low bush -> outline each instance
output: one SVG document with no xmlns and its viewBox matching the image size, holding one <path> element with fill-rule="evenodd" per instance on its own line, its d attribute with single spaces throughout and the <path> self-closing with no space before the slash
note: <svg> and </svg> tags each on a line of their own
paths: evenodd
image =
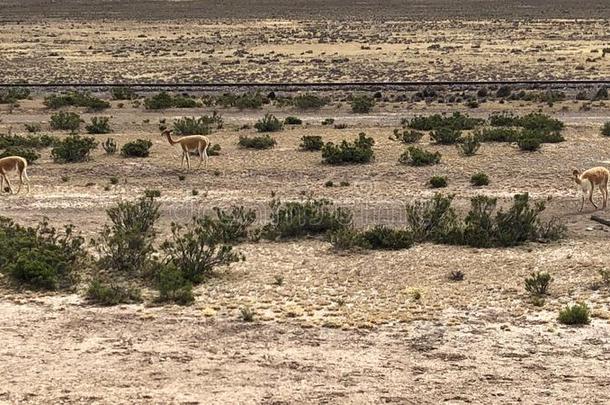
<svg viewBox="0 0 610 405">
<path fill-rule="evenodd" d="M 30 148 L 16 147 L 8 147 L 0 154 L 0 158 L 12 156 L 19 156 L 25 158 L 28 164 L 32 164 L 36 162 L 40 158 L 40 154 L 38 154 L 35 150 Z"/>
<path fill-rule="evenodd" d="M 578 303 L 571 306 L 567 306 L 561 310 L 558 317 L 558 321 L 563 324 L 568 325 L 586 325 L 590 323 L 590 311 L 588 307 L 585 303 Z"/>
<path fill-rule="evenodd" d="M 419 116 L 415 117 L 410 120 L 405 119 L 401 120 L 403 125 L 416 130 L 428 131 L 437 130 L 441 128 L 448 128 L 459 131 L 466 130 L 471 130 L 483 124 L 485 120 L 476 118 L 472 118 L 465 114 L 459 112 L 455 112 L 449 117 L 440 114 L 436 114 L 429 116 Z"/>
<path fill-rule="evenodd" d="M 98 111 L 109 108 L 111 104 L 106 101 L 93 96 L 89 93 L 75 92 L 69 92 L 69 93 L 58 95 L 50 95 L 45 98 L 44 103 L 48 108 L 55 109 L 68 106 L 85 107 L 93 111 Z"/>
<path fill-rule="evenodd" d="M 325 126 L 332 125 L 335 121 L 335 119 L 333 118 L 325 118 L 321 123 L 321 125 Z"/>
<path fill-rule="evenodd" d="M 367 137 L 365 133 L 360 133 L 353 143 L 348 142 L 344 140 L 339 144 L 337 145 L 331 142 L 326 143 L 322 148 L 322 158 L 324 163 L 335 165 L 342 164 L 361 164 L 370 162 L 374 155 L 372 147 L 375 144 L 373 138 Z"/>
<path fill-rule="evenodd" d="M 117 150 L 117 146 L 116 141 L 112 138 L 107 138 L 102 144 L 102 146 L 107 155 L 111 155 L 115 154 Z"/>
<path fill-rule="evenodd" d="M 156 286 L 159 292 L 159 295 L 157 299 L 158 302 L 171 302 L 180 305 L 191 305 L 194 301 L 194 297 L 192 291 L 192 283 L 184 277 L 183 273 L 172 263 L 168 265 L 158 265 L 159 268 L 155 276 Z"/>
<path fill-rule="evenodd" d="M 194 117 L 183 117 L 175 121 L 173 125 L 173 129 L 176 134 L 183 135 L 208 135 L 212 132 L 210 126 L 210 120 L 208 116 L 203 116 L 198 118 Z"/>
<path fill-rule="evenodd" d="M 515 142 L 520 137 L 521 131 L 517 129 L 511 128 L 486 128 L 481 131 L 474 132 L 474 136 L 478 138 L 482 142 Z"/>
<path fill-rule="evenodd" d="M 142 301 L 141 292 L 138 288 L 132 287 L 126 287 L 114 282 L 106 283 L 98 279 L 94 279 L 89 286 L 86 293 L 86 298 L 92 303 L 104 306 L 112 306 L 120 304 L 124 304 L 137 303 Z"/>
<path fill-rule="evenodd" d="M 150 152 L 150 148 L 152 147 L 152 142 L 149 140 L 137 139 L 137 140 L 129 142 L 123 145 L 121 149 L 121 155 L 124 157 L 148 157 Z"/>
<path fill-rule="evenodd" d="M 438 164 L 441 160 L 441 156 L 440 152 L 430 152 L 421 148 L 412 146 L 407 148 L 407 150 L 403 152 L 399 158 L 400 163 L 418 167 L 422 166 Z"/>
<path fill-rule="evenodd" d="M 56 143 L 51 152 L 51 156 L 56 162 L 71 163 L 84 161 L 89 159 L 91 151 L 97 147 L 98 143 L 93 137 L 83 137 L 73 134 Z"/>
<path fill-rule="evenodd" d="M 277 132 L 283 130 L 283 123 L 272 114 L 267 113 L 263 118 L 259 120 L 255 123 L 254 128 L 259 132 Z"/>
<path fill-rule="evenodd" d="M 538 134 L 530 132 L 525 134 L 522 133 L 517 140 L 517 144 L 520 149 L 526 151 L 536 151 L 540 149 L 542 144 L 542 141 Z"/>
<path fill-rule="evenodd" d="M 238 144 L 241 148 L 254 149 L 260 150 L 273 148 L 277 144 L 276 140 L 267 134 L 264 135 L 251 137 L 244 136 L 240 136 Z"/>
<path fill-rule="evenodd" d="M 285 118 L 284 123 L 287 125 L 300 125 L 302 124 L 302 120 L 297 117 L 291 116 Z"/>
<path fill-rule="evenodd" d="M 409 248 L 413 245 L 413 236 L 407 231 L 394 229 L 384 226 L 376 226 L 369 230 L 362 232 L 359 239 L 362 247 L 375 250 L 397 250 Z"/>
<path fill-rule="evenodd" d="M 610 137 L 610 122 L 606 122 L 601 129 L 601 135 Z"/>
<path fill-rule="evenodd" d="M 418 131 L 406 129 L 399 130 L 394 128 L 393 137 L 391 135 L 389 139 L 399 141 L 406 144 L 416 143 L 423 137 L 423 133 Z"/>
<path fill-rule="evenodd" d="M 549 273 L 543 272 L 533 272 L 530 276 L 525 279 L 525 288 L 527 292 L 533 295 L 538 295 L 538 296 L 547 294 L 549 286 L 553 279 L 552 278 Z"/>
<path fill-rule="evenodd" d="M 100 268 L 108 270 L 115 274 L 128 277 L 141 277 L 150 271 L 152 261 L 152 255 L 155 251 L 153 243 L 156 235 L 155 224 L 160 216 L 159 211 L 160 206 L 152 196 L 144 196 L 133 202 L 121 202 L 106 211 L 111 223 L 110 225 L 105 225 L 98 238 L 92 241 L 99 255 L 98 264 Z"/>
<path fill-rule="evenodd" d="M 128 87 L 113 87 L 110 92 L 113 100 L 130 100 L 135 99 L 138 97 L 134 90 L 132 88 Z"/>
<path fill-rule="evenodd" d="M 146 109 L 159 110 L 157 109 L 180 108 L 193 108 L 200 107 L 201 103 L 198 102 L 194 99 L 188 96 L 176 95 L 175 96 L 164 91 L 163 91 L 153 96 L 149 97 L 144 100 L 144 105 Z"/>
<path fill-rule="evenodd" d="M 267 101 L 260 93 L 256 92 L 257 93 L 246 93 L 235 98 L 232 104 L 232 106 L 236 107 L 241 110 L 248 109 L 258 109 L 262 107 Z"/>
<path fill-rule="evenodd" d="M 413 236 L 414 240 L 419 242 L 428 241 L 438 243 L 446 243 L 455 239 L 455 235 L 459 233 L 460 224 L 457 216 L 453 208 L 451 207 L 453 196 L 444 196 L 441 194 L 436 194 L 432 199 L 425 201 L 417 201 L 406 205 L 406 213 L 408 226 L 407 229 Z"/>
<path fill-rule="evenodd" d="M 293 98 L 292 101 L 293 105 L 298 109 L 303 110 L 319 109 L 324 106 L 328 103 L 328 99 L 324 98 L 311 94 L 302 94 L 304 95 L 299 95 Z"/>
<path fill-rule="evenodd" d="M 446 145 L 450 145 L 455 144 L 461 141 L 461 130 L 454 129 L 447 127 L 442 127 L 430 132 L 430 136 L 432 140 L 433 140 L 438 144 Z"/>
<path fill-rule="evenodd" d="M 228 212 L 217 207 L 213 209 L 215 216 L 206 216 L 201 219 L 203 225 L 208 228 L 209 235 L 211 239 L 218 243 L 236 243 L 247 239 L 249 235 L 248 231 L 256 219 L 256 214 L 254 210 L 246 209 L 242 206 L 233 206 Z"/>
<path fill-rule="evenodd" d="M 221 151 L 221 146 L 218 144 L 212 144 L 208 149 L 207 154 L 208 152 L 208 156 L 219 156 Z"/>
<path fill-rule="evenodd" d="M 0 217 L 0 272 L 5 273 L 15 285 L 35 289 L 53 290 L 71 288 L 77 280 L 77 272 L 84 265 L 87 255 L 84 246 L 84 240 L 81 236 L 76 235 L 72 226 L 66 226 L 63 232 L 59 232 L 54 228 L 49 226 L 48 222 L 45 218 L 36 228 L 19 226 L 8 218 Z"/>
<path fill-rule="evenodd" d="M 85 127 L 86 131 L 90 134 L 106 134 L 112 132 L 109 123 L 109 117 L 91 117 L 91 123 Z"/>
<path fill-rule="evenodd" d="M 372 109 L 375 104 L 374 99 L 367 96 L 361 95 L 363 96 L 356 96 L 352 98 L 351 104 L 351 108 L 353 113 L 368 113 Z"/>
<path fill-rule="evenodd" d="M 512 127 L 519 126 L 519 117 L 511 113 L 502 112 L 500 113 L 494 113 L 488 117 L 489 123 L 492 127 Z"/>
<path fill-rule="evenodd" d="M 15 147 L 29 148 L 38 149 L 45 148 L 53 145 L 59 140 L 57 137 L 48 135 L 26 135 L 28 136 L 0 134 L 0 149 Z"/>
<path fill-rule="evenodd" d="M 30 95 L 30 89 L 23 87 L 12 87 L 0 92 L 0 104 L 11 104 L 15 103 L 20 100 L 27 99 Z"/>
<path fill-rule="evenodd" d="M 324 145 L 323 141 L 321 136 L 306 135 L 301 138 L 301 142 L 300 147 L 302 150 L 309 151 L 317 151 L 321 150 Z"/>
<path fill-rule="evenodd" d="M 460 153 L 464 156 L 474 156 L 479 149 L 481 145 L 480 141 L 476 135 L 471 135 L 473 136 L 468 136 L 461 139 L 460 143 L 456 145 Z"/>
<path fill-rule="evenodd" d="M 489 184 L 489 178 L 486 174 L 482 172 L 479 172 L 472 175 L 470 181 L 473 186 L 485 186 Z"/>
<path fill-rule="evenodd" d="M 61 111 L 57 113 L 54 113 L 51 117 L 50 125 L 52 129 L 60 130 L 64 130 L 77 131 L 80 127 L 82 120 L 78 114 L 73 112 L 67 112 Z"/>
<path fill-rule="evenodd" d="M 38 123 L 33 123 L 31 124 L 25 123 L 24 126 L 27 132 L 32 133 L 36 133 L 41 131 L 42 129 L 41 125 Z"/>
<path fill-rule="evenodd" d="M 329 200 L 323 199 L 317 200 L 309 199 L 303 202 L 285 202 L 283 203 L 278 200 L 272 200 L 271 205 L 270 223 L 264 226 L 261 231 L 261 236 L 267 239 L 277 239 L 298 237 L 310 235 L 318 235 L 336 231 L 351 226 L 352 215 L 350 211 L 346 209 L 334 206 Z"/>
<path fill-rule="evenodd" d="M 432 188 L 443 188 L 447 186 L 447 181 L 446 177 L 442 176 L 434 176 L 430 178 L 429 183 Z"/>
</svg>

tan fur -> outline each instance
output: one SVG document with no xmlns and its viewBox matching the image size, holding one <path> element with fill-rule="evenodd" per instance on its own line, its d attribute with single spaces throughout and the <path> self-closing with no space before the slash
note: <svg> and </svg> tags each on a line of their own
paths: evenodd
<svg viewBox="0 0 610 405">
<path fill-rule="evenodd" d="M 0 191 L 3 192 L 4 190 L 4 181 L 6 180 L 11 194 L 15 194 L 7 175 L 8 172 L 17 171 L 19 174 L 20 184 L 17 193 L 19 193 L 22 185 L 25 183 L 27 187 L 27 191 L 29 194 L 30 186 L 29 179 L 27 175 L 27 162 L 24 158 L 17 156 L 8 156 L 10 157 L 0 158 Z"/>
<path fill-rule="evenodd" d="M 602 209 L 605 209 L 607 205 L 608 195 L 608 184 L 610 173 L 605 167 L 596 167 L 589 169 L 582 173 L 577 170 L 573 170 L 573 180 L 579 185 L 582 192 L 582 198 L 580 210 L 582 212 L 584 205 L 585 194 L 588 194 L 588 199 L 597 210 L 597 206 L 593 201 L 593 193 L 596 186 L 598 187 L 602 195 L 603 203 Z"/>
<path fill-rule="evenodd" d="M 204 159 L 205 161 L 205 166 L 207 169 L 208 159 L 207 150 L 210 144 L 209 139 L 205 136 L 197 135 L 186 136 L 176 140 L 171 137 L 172 131 L 170 130 L 165 130 L 161 134 L 166 137 L 171 145 L 180 144 L 182 151 L 181 168 L 183 167 L 185 158 L 187 162 L 187 170 L 190 170 L 190 160 L 189 151 L 196 151 L 199 153 L 200 161 L 198 168 L 200 167 Z"/>
</svg>

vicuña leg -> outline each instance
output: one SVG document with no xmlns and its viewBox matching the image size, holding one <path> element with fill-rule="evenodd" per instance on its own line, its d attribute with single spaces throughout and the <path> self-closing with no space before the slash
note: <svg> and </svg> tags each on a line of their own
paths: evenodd
<svg viewBox="0 0 610 405">
<path fill-rule="evenodd" d="M 596 209 L 598 208 L 596 204 L 594 202 L 592 197 L 593 197 L 594 186 L 593 188 L 592 186 L 589 192 L 589 200 L 595 208 Z"/>
</svg>

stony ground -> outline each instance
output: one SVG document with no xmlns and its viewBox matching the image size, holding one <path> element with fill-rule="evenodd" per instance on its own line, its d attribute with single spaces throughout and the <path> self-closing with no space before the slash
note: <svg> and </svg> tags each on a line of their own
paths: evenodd
<svg viewBox="0 0 610 405">
<path fill-rule="evenodd" d="M 461 106 L 379 104 L 369 115 L 353 115 L 343 106 L 332 105 L 314 114 L 271 108 L 279 116 L 300 115 L 306 122 L 273 135 L 279 143 L 273 150 L 255 152 L 237 148 L 238 137 L 255 133 L 241 127 L 258 119 L 264 111 L 222 111 L 226 126 L 209 137 L 222 146 L 221 156 L 211 157 L 209 168 L 186 173 L 179 168 L 179 154 L 158 133 L 159 120 L 210 113 L 209 109 L 148 111 L 128 105 L 108 111 L 118 144 L 141 137 L 154 141 L 149 159 L 126 159 L 96 151 L 89 163 L 54 164 L 47 149 L 31 169 L 32 193 L 0 198 L 0 213 L 30 225 L 47 215 L 54 226 L 72 222 L 88 237 L 94 236 L 106 221 L 105 208 L 153 187 L 162 191 L 163 216 L 160 226 L 162 237 L 167 234 L 169 221 L 184 221 L 215 206 L 243 205 L 256 208 L 263 222 L 272 192 L 284 200 L 323 196 L 354 210 L 358 226 L 384 223 L 401 227 L 404 223 L 403 203 L 434 194 L 425 183 L 434 174 L 446 175 L 460 211 L 466 210 L 470 196 L 482 193 L 499 197 L 504 206 L 515 192 L 530 192 L 534 200 L 549 200 L 546 217 L 557 216 L 569 226 L 567 240 L 508 249 L 476 249 L 423 244 L 404 251 L 336 254 L 325 241 L 313 239 L 278 243 L 262 242 L 239 245 L 247 260 L 233 265 L 196 290 L 196 303 L 191 308 L 126 305 L 113 308 L 92 308 L 77 294 L 40 294 L 1 289 L 0 326 L 1 349 L 0 400 L 10 403 L 387 403 L 487 402 L 604 403 L 608 401 L 607 372 L 610 289 L 601 285 L 598 270 L 608 267 L 607 230 L 588 220 L 593 210 L 577 213 L 578 199 L 569 177 L 572 167 L 582 168 L 609 163 L 610 145 L 599 133 L 600 124 L 610 119 L 605 103 L 593 103 L 591 111 L 581 111 L 581 103 L 569 101 L 542 109 L 566 122 L 566 142 L 546 145 L 537 153 L 523 153 L 512 145 L 485 144 L 475 157 L 462 158 L 454 147 L 433 145 L 425 136 L 421 146 L 443 153 L 442 164 L 427 168 L 412 168 L 396 163 L 404 147 L 388 138 L 401 118 L 424 112 L 462 110 Z M 375 161 L 369 165 L 332 167 L 321 164 L 320 153 L 298 151 L 301 135 L 318 134 L 331 141 L 354 138 L 361 130 L 375 138 Z M 3 106 L 0 132 L 23 132 L 23 123 L 40 122 L 47 132 L 50 112 L 42 107 L 40 94 L 10 112 Z M 562 327 L 555 321 L 560 308 L 575 301 L 587 301 L 594 314 L 592 325 L 581 328 Z M 535 307 L 524 289 L 523 279 L 536 269 L 550 272 L 555 278 L 543 307 Z M 531 102 L 489 105 L 466 112 L 481 117 L 501 108 L 522 114 L 542 107 Z M 491 176 L 491 184 L 483 189 L 469 186 L 470 174 L 483 170 Z M 319 124 L 327 116 L 349 125 L 341 130 Z M 255 323 L 238 320 L 241 307 L 254 310 Z M 465 281 L 453 282 L 446 278 L 453 269 L 465 272 Z M 346 187 L 324 187 L 327 180 L 350 182 Z M 106 189 L 112 176 L 119 177 L 119 184 Z"/>
</svg>

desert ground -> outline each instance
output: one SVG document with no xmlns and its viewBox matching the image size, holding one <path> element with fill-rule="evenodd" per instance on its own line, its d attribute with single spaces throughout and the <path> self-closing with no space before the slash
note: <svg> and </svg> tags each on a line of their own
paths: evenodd
<svg viewBox="0 0 610 405">
<path fill-rule="evenodd" d="M 470 198 L 480 194 L 497 197 L 501 207 L 507 207 L 515 193 L 528 192 L 534 201 L 546 201 L 545 219 L 557 218 L 567 226 L 567 236 L 559 241 L 487 249 L 420 243 L 405 250 L 336 252 L 324 238 L 247 242 L 235 246 L 247 259 L 218 270 L 216 276 L 194 288 L 195 302 L 190 306 L 154 304 L 147 289 L 143 303 L 101 307 L 84 299 L 88 273 L 74 291 L 44 292 L 15 288 L 0 271 L 0 404 L 177 404 L 552 403 L 609 403 L 610 288 L 601 282 L 599 271 L 609 269 L 608 228 L 590 220 L 592 213 L 610 219 L 610 215 L 589 205 L 579 213 L 580 198 L 570 176 L 574 167 L 610 166 L 610 145 L 599 129 L 610 120 L 609 100 L 590 101 L 600 86 L 553 88 L 566 93 L 567 99 L 550 103 L 522 99 L 502 101 L 492 95 L 471 109 L 462 102 L 412 99 L 423 88 L 323 91 L 333 102 L 319 110 L 305 111 L 272 103 L 255 110 L 217 107 L 148 110 L 139 102 L 111 100 L 108 88 L 93 88 L 94 95 L 110 101 L 112 107 L 99 113 L 72 107 L 87 122 L 94 116 L 109 116 L 112 134 L 92 135 L 100 142 L 111 136 L 120 145 L 139 138 L 154 142 L 148 158 L 126 158 L 96 149 L 85 163 L 56 163 L 47 147 L 29 170 L 32 192 L 0 196 L 0 215 L 31 226 L 46 217 L 56 228 L 71 223 L 89 241 L 109 222 L 106 210 L 121 201 L 133 200 L 149 189 L 160 190 L 159 240 L 169 236 L 171 222 L 184 223 L 217 207 L 240 205 L 257 210 L 257 226 L 267 222 L 272 195 L 285 201 L 324 197 L 353 211 L 355 227 L 366 229 L 377 224 L 405 227 L 405 203 L 429 199 L 437 192 L 427 184 L 432 175 L 447 176 L 448 186 L 440 192 L 455 195 L 454 205 L 461 215 L 468 210 Z M 343 81 L 608 79 L 610 75 L 609 6 L 602 0 L 517 1 L 433 0 L 410 2 L 263 0 L 245 6 L 239 1 L 120 1 L 90 2 L 81 0 L 0 2 L 0 83 L 38 83 L 339 82 Z M 485 143 L 474 157 L 462 157 L 455 146 L 435 145 L 426 133 L 418 145 L 442 153 L 441 164 L 416 168 L 397 163 L 406 146 L 388 138 L 403 118 L 458 111 L 480 119 L 501 111 L 522 115 L 539 110 L 564 122 L 564 142 L 543 145 L 538 152 L 524 152 L 511 143 Z M 215 109 L 223 116 L 224 126 L 208 137 L 222 148 L 205 169 L 180 169 L 180 152 L 160 135 L 159 126 L 183 117 L 210 115 Z M 353 140 L 361 131 L 374 138 L 375 159 L 366 165 L 323 165 L 320 153 L 299 150 L 303 135 L 320 135 L 326 141 Z M 27 134 L 25 124 L 41 124 L 41 132 L 64 138 L 69 132 L 50 129 L 51 110 L 43 105 L 44 97 L 61 89 L 34 89 L 30 97 L 13 105 L 0 104 L 0 134 Z M 240 149 L 239 136 L 256 134 L 252 125 L 268 111 L 281 119 L 295 115 L 304 121 L 272 134 L 278 143 L 272 150 Z M 524 289 L 524 279 L 534 271 L 548 271 L 554 278 L 542 307 Z M 591 309 L 591 324 L 581 327 L 565 326 L 556 321 L 561 308 L 582 301 Z M 353 114 L 349 105 L 350 94 L 378 92 L 382 95 L 369 113 Z M 443 95 L 475 96 L 480 87 L 444 87 L 435 89 Z M 482 171 L 490 176 L 489 186 L 472 187 L 470 175 Z M 251 308 L 254 322 L 243 322 L 240 309 Z M 219 91 L 199 89 L 190 93 L 198 99 Z M 452 270 L 465 273 L 462 282 L 448 279 Z M 159 90 L 138 88 L 141 97 L 149 97 Z M 320 124 L 328 117 L 346 128 Z M 280 96 L 297 94 L 269 87 Z M 527 92 L 544 92 L 549 89 L 526 87 Z"/>
</svg>

